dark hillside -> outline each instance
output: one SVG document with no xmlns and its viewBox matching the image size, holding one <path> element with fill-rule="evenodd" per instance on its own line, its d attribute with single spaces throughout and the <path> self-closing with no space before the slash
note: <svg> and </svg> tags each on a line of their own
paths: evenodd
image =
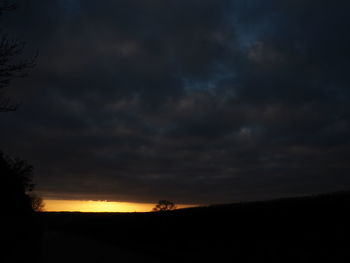
<svg viewBox="0 0 350 263">
<path fill-rule="evenodd" d="M 50 230 L 69 232 L 100 240 L 107 243 L 116 245 L 133 253 L 137 251 L 162 260 L 164 262 L 185 262 L 229 260 L 234 262 L 317 262 L 324 260 L 331 262 L 350 262 L 349 252 L 349 236 L 350 232 L 349 221 L 350 196 L 348 192 L 334 194 L 258 202 L 194 208 L 161 213 L 109 213 L 105 214 L 81 213 L 48 213 L 44 214 Z"/>
</svg>

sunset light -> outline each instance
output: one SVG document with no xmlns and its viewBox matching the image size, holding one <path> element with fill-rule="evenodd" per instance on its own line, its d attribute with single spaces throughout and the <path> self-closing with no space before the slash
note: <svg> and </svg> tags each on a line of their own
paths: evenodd
<svg viewBox="0 0 350 263">
<path fill-rule="evenodd" d="M 121 202 L 102 201 L 82 200 L 45 200 L 45 211 L 50 212 L 148 212 L 152 210 L 155 204 L 151 203 L 143 203 Z M 194 206 L 195 205 L 179 205 L 178 208 L 182 208 Z"/>
<path fill-rule="evenodd" d="M 350 76 L 349 71 L 350 49 L 350 1 L 280 0 L 226 0 L 220 1 L 178 0 L 174 1 L 102 0 L 0 0 L 0 157 L 2 240 L 1 262 L 83 263 L 96 262 L 162 263 L 181 262 L 270 262 L 350 262 L 350 135 Z"/>
</svg>

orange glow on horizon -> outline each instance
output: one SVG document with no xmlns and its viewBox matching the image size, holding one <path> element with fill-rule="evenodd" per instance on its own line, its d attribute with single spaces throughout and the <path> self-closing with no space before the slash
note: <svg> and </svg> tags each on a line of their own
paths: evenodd
<svg viewBox="0 0 350 263">
<path fill-rule="evenodd" d="M 143 203 L 121 202 L 102 201 L 82 200 L 55 200 L 48 199 L 44 200 L 45 206 L 45 211 L 50 212 L 147 212 L 152 211 L 156 204 L 150 203 Z M 195 205 L 179 205 L 176 207 L 181 208 L 192 207 Z"/>
</svg>

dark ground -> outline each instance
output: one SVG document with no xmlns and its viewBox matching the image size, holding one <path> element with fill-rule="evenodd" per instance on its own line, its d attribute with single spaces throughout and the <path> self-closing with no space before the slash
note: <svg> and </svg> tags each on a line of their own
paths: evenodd
<svg viewBox="0 0 350 263">
<path fill-rule="evenodd" d="M 185 209 L 169 212 L 141 213 L 42 213 L 37 215 L 36 222 L 40 221 L 44 233 L 41 244 L 33 252 L 40 255 L 36 262 L 63 262 L 249 262 L 350 262 L 350 229 L 349 225 L 350 193 L 345 192 L 335 194 L 260 202 Z"/>
</svg>

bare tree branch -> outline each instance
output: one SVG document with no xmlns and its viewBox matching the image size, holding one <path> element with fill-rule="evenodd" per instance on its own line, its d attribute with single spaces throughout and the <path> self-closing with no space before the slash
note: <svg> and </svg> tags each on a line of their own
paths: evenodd
<svg viewBox="0 0 350 263">
<path fill-rule="evenodd" d="M 17 8 L 17 5 L 11 2 L 12 1 L 7 1 L 3 0 L 1 1 L 0 2 L 0 15 L 4 12 L 12 11 L 13 10 Z"/>
<path fill-rule="evenodd" d="M 13 79 L 26 76 L 26 71 L 30 68 L 34 67 L 35 65 L 36 56 L 30 59 L 21 59 L 18 57 L 22 54 L 25 44 L 25 43 L 18 40 L 9 38 L 7 34 L 3 34 L 0 38 L 0 91 L 8 87 Z M 5 112 L 14 111 L 18 109 L 19 103 L 14 101 L 5 95 L 2 91 L 0 94 L 0 112 Z M 0 0 L 0 16 L 4 13 L 15 9 L 17 6 L 10 1 Z"/>
</svg>

